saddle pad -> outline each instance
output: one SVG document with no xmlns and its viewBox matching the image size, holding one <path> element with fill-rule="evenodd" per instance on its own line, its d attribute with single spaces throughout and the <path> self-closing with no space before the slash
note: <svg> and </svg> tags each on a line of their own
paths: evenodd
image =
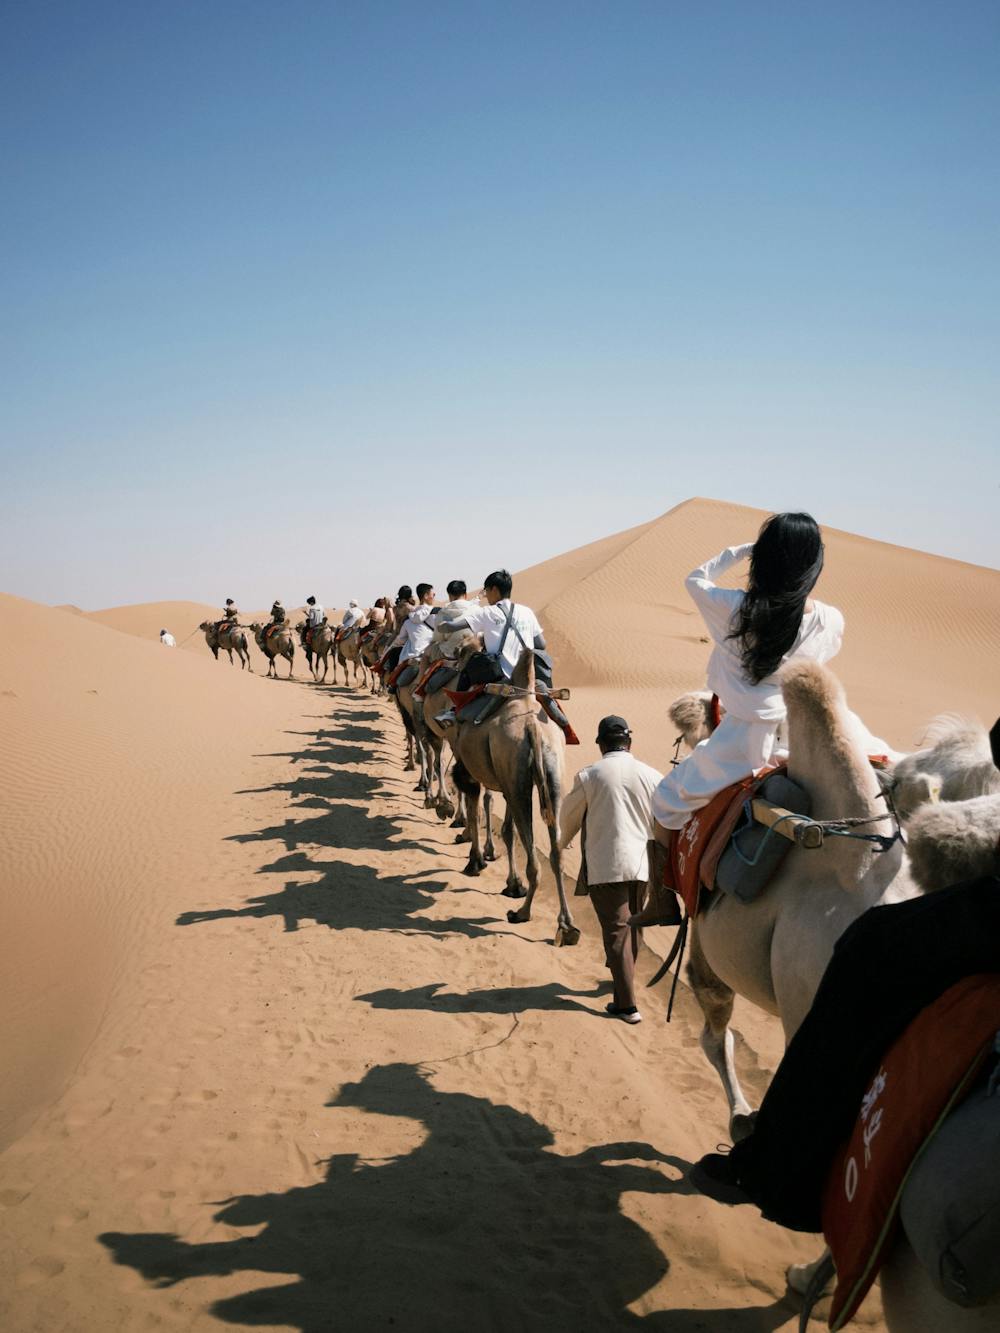
<svg viewBox="0 0 1000 1333">
<path fill-rule="evenodd" d="M 444 660 L 437 660 L 422 675 L 414 690 L 415 697 L 425 697 L 427 693 L 433 693 L 444 687 L 445 681 L 450 680 L 458 674 L 458 668 Z"/>
<path fill-rule="evenodd" d="M 822 1208 L 823 1229 L 839 1275 L 829 1318 L 830 1330 L 839 1330 L 853 1317 L 875 1279 L 896 1229 L 901 1195 L 917 1159 L 940 1127 L 949 1111 L 963 1099 L 993 1046 L 1000 1021 L 1000 974 L 980 974 L 964 978 L 923 1010 L 889 1048 L 861 1104 L 858 1119 L 850 1139 L 835 1156 L 827 1179 Z"/>
<path fill-rule="evenodd" d="M 714 884 L 716 864 L 742 814 L 744 801 L 751 796 L 767 774 L 762 773 L 756 777 L 751 776 L 718 792 L 707 805 L 696 811 L 671 840 L 669 860 L 670 886 L 680 895 L 689 915 L 694 918 L 698 912 L 701 887 L 710 888 Z"/>
<path fill-rule="evenodd" d="M 793 845 L 787 838 L 757 822 L 751 816 L 738 822 L 718 859 L 714 876 L 714 886 L 746 904 L 755 901 L 768 885 Z M 809 815 L 811 802 L 807 792 L 798 784 L 791 781 L 784 771 L 775 771 L 766 776 L 754 795 L 794 813 Z"/>
</svg>

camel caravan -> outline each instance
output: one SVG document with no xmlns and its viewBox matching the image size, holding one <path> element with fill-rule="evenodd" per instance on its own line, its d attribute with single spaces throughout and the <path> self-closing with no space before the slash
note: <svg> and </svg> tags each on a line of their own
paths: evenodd
<svg viewBox="0 0 1000 1333">
<path fill-rule="evenodd" d="M 560 705 L 570 692 L 556 688 L 542 628 L 533 610 L 512 600 L 512 577 L 502 569 L 486 577 L 482 605 L 456 580 L 439 606 L 430 584 L 406 585 L 365 612 L 353 604 L 338 630 L 309 614 L 298 632 L 316 681 L 353 665 L 353 685 L 393 697 L 406 733 L 406 770 L 418 771 L 425 807 L 454 824 L 470 851 L 463 873 L 478 877 L 495 857 L 491 802 L 501 795 L 510 923 L 528 922 L 540 880 L 533 811 L 544 823 L 556 899 L 555 944 L 575 945 L 581 937 L 568 901 L 563 850 L 579 836 L 583 857 L 574 895 L 592 897 L 615 990 L 607 1014 L 637 1024 L 633 969 L 643 928 L 675 928 L 672 946 L 652 985 L 677 964 L 669 1002 L 685 955 L 691 991 L 704 1016 L 701 1049 L 718 1074 L 729 1108 L 730 1153 L 707 1153 L 690 1171 L 691 1186 L 723 1206 L 751 1206 L 782 1225 L 825 1236 L 829 1248 L 813 1263 L 788 1269 L 789 1286 L 803 1296 L 802 1329 L 817 1298 L 835 1282 L 828 1324 L 835 1330 L 850 1322 L 877 1275 L 891 1333 L 961 1333 L 1000 1328 L 1000 734 L 966 718 L 946 714 L 930 723 L 922 749 L 902 756 L 868 730 L 829 668 L 844 639 L 843 616 L 811 595 L 824 561 L 821 533 L 809 514 L 778 514 L 766 521 L 755 542 L 725 549 L 685 580 L 713 643 L 706 684 L 669 706 L 679 739 L 666 775 L 634 758 L 628 721 L 610 714 L 597 729 L 601 757 L 566 784 L 565 748 L 578 742 Z M 730 1023 L 736 994 L 781 1020 L 788 1049 L 760 1108 L 751 1107 L 738 1080 Z M 750 562 L 744 589 L 721 588 L 718 577 L 742 562 Z"/>
</svg>

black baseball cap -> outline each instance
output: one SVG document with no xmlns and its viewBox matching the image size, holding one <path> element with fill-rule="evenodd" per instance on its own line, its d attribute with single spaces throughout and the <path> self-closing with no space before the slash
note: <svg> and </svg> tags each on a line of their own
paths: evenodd
<svg viewBox="0 0 1000 1333">
<path fill-rule="evenodd" d="M 608 715 L 600 720 L 596 740 L 598 744 L 613 739 L 631 739 L 631 732 L 627 722 L 623 717 L 616 715 Z"/>
</svg>

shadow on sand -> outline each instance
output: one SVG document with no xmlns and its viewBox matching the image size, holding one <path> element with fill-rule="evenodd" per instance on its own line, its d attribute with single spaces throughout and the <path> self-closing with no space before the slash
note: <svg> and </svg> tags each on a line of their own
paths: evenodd
<svg viewBox="0 0 1000 1333">
<path fill-rule="evenodd" d="M 619 1209 L 623 1193 L 687 1194 L 686 1162 L 636 1142 L 610 1143 L 568 1157 L 552 1152 L 552 1131 L 528 1114 L 469 1094 L 440 1092 L 420 1069 L 406 1063 L 372 1067 L 358 1083 L 345 1085 L 328 1105 L 419 1121 L 426 1135 L 416 1149 L 389 1159 L 371 1158 L 360 1141 L 356 1150 L 327 1159 L 324 1180 L 311 1186 L 223 1200 L 214 1220 L 257 1233 L 228 1241 L 188 1244 L 172 1234 L 105 1234 L 100 1237 L 118 1263 L 130 1266 L 161 1288 L 204 1275 L 277 1274 L 295 1279 L 215 1301 L 209 1311 L 223 1322 L 248 1326 L 287 1326 L 309 1333 L 397 1328 L 402 1333 L 462 1333 L 482 1329 L 529 1333 L 579 1333 L 580 1329 L 662 1330 L 666 1333 L 769 1333 L 792 1316 L 787 1304 L 720 1311 L 668 1310 L 642 1318 L 626 1308 L 668 1274 L 669 1261 L 647 1233 Z"/>
</svg>

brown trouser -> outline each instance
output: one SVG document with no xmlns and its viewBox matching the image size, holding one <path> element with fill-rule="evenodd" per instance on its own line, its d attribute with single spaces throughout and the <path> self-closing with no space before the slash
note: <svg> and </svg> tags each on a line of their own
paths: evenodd
<svg viewBox="0 0 1000 1333">
<path fill-rule="evenodd" d="M 634 966 L 640 944 L 641 930 L 631 928 L 628 923 L 629 916 L 641 909 L 645 887 L 645 881 L 627 881 L 625 882 L 590 885 L 589 894 L 602 929 L 607 965 L 611 973 L 614 985 L 613 1001 L 618 1008 L 635 1008 L 634 977 Z"/>
</svg>

